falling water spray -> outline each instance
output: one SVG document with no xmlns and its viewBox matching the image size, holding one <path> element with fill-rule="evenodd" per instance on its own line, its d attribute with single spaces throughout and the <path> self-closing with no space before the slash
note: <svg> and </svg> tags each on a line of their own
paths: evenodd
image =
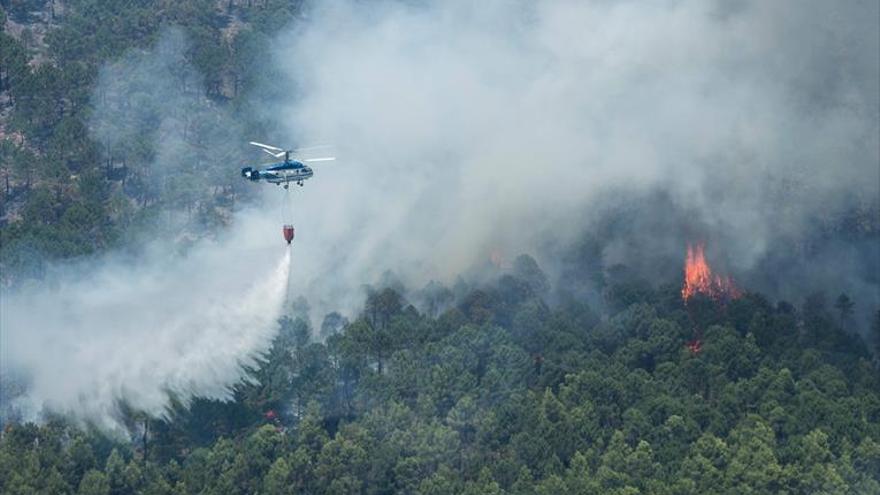
<svg viewBox="0 0 880 495">
<path fill-rule="evenodd" d="M 99 265 L 65 270 L 50 284 L 2 295 L 3 376 L 16 376 L 25 391 L 15 397 L 5 394 L 1 410 L 6 414 L 37 420 L 46 411 L 59 412 L 109 429 L 118 428 L 120 403 L 157 417 L 165 415 L 173 398 L 186 406 L 194 396 L 224 400 L 232 398 L 232 387 L 243 379 L 245 366 L 256 366 L 255 358 L 272 344 L 287 295 L 291 253 L 274 243 L 255 246 L 248 244 L 249 228 L 244 226 L 240 235 L 221 243 L 204 242 L 184 257 L 171 257 L 166 245 L 155 254 L 136 260 L 102 260 Z"/>
</svg>

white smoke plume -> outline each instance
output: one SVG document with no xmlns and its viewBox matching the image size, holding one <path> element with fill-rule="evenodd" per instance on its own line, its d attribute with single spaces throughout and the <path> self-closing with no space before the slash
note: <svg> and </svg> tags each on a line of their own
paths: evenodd
<svg viewBox="0 0 880 495">
<path fill-rule="evenodd" d="M 116 428 L 120 401 L 135 409 L 158 417 L 165 413 L 172 395 L 185 404 L 194 396 L 222 399 L 231 398 L 231 388 L 243 378 L 242 365 L 253 365 L 255 356 L 266 349 L 274 336 L 286 296 L 291 254 L 278 236 L 259 235 L 268 229 L 266 222 L 240 222 L 239 228 L 221 241 L 204 241 L 180 257 L 159 241 L 139 257 L 104 258 L 99 262 L 64 268 L 50 278 L 50 287 L 43 285 L 2 295 L 2 366 L 4 375 L 14 373 L 25 381 L 27 391 L 11 405 L 26 417 L 35 418 L 45 409 L 95 423 L 108 428 Z"/>
</svg>

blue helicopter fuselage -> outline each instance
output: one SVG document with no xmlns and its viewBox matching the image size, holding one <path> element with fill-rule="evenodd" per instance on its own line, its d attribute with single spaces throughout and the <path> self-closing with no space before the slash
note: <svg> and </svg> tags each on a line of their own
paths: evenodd
<svg viewBox="0 0 880 495">
<path fill-rule="evenodd" d="M 288 160 L 288 161 L 270 164 L 264 168 L 256 170 L 252 170 L 248 168 L 242 170 L 242 175 L 248 179 L 256 181 L 261 179 L 274 184 L 286 184 L 292 182 L 301 183 L 313 176 L 313 170 L 301 162 L 294 160 Z"/>
</svg>

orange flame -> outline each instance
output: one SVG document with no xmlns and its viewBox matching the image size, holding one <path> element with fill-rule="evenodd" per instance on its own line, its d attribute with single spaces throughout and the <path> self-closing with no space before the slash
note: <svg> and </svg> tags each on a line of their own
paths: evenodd
<svg viewBox="0 0 880 495">
<path fill-rule="evenodd" d="M 716 300 L 726 300 L 739 298 L 741 293 L 729 277 L 725 277 L 713 274 L 711 269 L 705 259 L 703 243 L 699 243 L 694 246 L 688 245 L 685 266 L 684 282 L 682 289 L 682 297 L 685 303 L 696 294 L 702 294 Z"/>
</svg>

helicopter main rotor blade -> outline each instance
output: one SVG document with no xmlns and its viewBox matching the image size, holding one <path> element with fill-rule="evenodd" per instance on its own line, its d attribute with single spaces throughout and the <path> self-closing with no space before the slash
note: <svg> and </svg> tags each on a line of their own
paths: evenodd
<svg viewBox="0 0 880 495">
<path fill-rule="evenodd" d="M 266 149 L 262 149 L 264 152 L 276 158 L 279 158 L 285 154 L 284 150 L 277 153 L 275 153 Z"/>
<path fill-rule="evenodd" d="M 282 152 L 286 151 L 280 148 L 265 144 L 256 142 L 249 142 L 249 144 L 256 146 L 257 146 L 266 150 L 269 150 L 277 152 L 281 152 L 284 153 Z"/>
<path fill-rule="evenodd" d="M 323 157 L 319 158 L 314 158 L 301 160 L 304 162 L 316 162 L 329 161 L 333 161 L 337 158 L 335 157 Z"/>
</svg>

